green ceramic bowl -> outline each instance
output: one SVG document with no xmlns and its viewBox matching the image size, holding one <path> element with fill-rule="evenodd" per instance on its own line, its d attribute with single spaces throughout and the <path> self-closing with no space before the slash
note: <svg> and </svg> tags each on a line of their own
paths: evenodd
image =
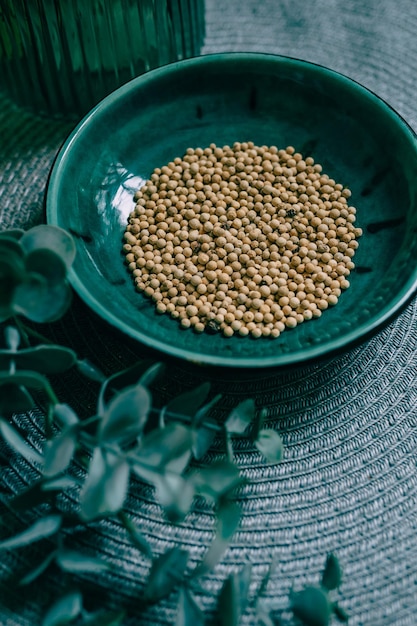
<svg viewBox="0 0 417 626">
<path fill-rule="evenodd" d="M 359 84 L 323 67 L 298 60 L 264 54 L 226 53 L 183 61 L 155 70 L 126 84 L 102 101 L 75 129 L 62 148 L 52 169 L 47 196 L 47 222 L 65 228 L 74 235 L 78 252 L 70 277 L 74 289 L 96 313 L 133 339 L 169 355 L 204 364 L 235 367 L 266 367 L 296 364 L 334 354 L 370 337 L 401 311 L 417 289 L 417 146 L 415 133 L 387 104 Z M 180 155 L 190 146 L 223 145 L 244 140 L 281 147 L 292 145 L 305 156 L 311 155 L 332 178 L 353 190 L 350 203 L 357 207 L 357 224 L 365 230 L 355 257 L 356 268 L 350 276 L 351 287 L 343 293 L 337 305 L 325 311 L 320 319 L 309 321 L 283 333 L 278 339 L 226 337 L 183 330 L 167 315 L 157 315 L 151 302 L 135 290 L 121 251 L 127 216 L 134 206 L 132 198 L 135 189 L 158 167 Z"/>
</svg>

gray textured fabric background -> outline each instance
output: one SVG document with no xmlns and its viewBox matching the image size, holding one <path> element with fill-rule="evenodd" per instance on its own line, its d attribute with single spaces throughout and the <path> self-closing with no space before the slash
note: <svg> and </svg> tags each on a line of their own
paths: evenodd
<svg viewBox="0 0 417 626">
<path fill-rule="evenodd" d="M 241 446 L 237 458 L 249 483 L 238 497 L 243 511 L 243 522 L 220 566 L 206 578 L 200 602 L 210 616 L 214 601 L 210 591 L 217 592 L 227 574 L 249 560 L 253 566 L 251 593 L 255 594 L 273 556 L 279 564 L 268 588 L 268 597 L 284 615 L 284 624 L 292 623 L 285 609 L 290 588 L 318 582 L 327 551 L 336 551 L 344 570 L 344 580 L 338 598 L 351 617 L 350 626 L 415 626 L 417 622 L 417 370 L 416 337 L 417 305 L 414 301 L 395 322 L 366 344 L 330 362 L 314 364 L 290 371 L 207 373 L 178 363 L 160 391 L 167 396 L 175 390 L 191 388 L 209 375 L 214 389 L 224 393 L 223 413 L 245 397 L 254 397 L 259 405 L 268 407 L 268 423 L 282 434 L 286 448 L 285 461 L 277 467 L 266 467 L 252 449 Z M 232 51 L 261 51 L 290 55 L 326 65 L 357 80 L 380 95 L 417 130 L 417 3 L 413 0 L 229 0 L 222 2 L 206 0 L 206 38 L 203 52 Z M 2 98 L 0 104 L 0 227 L 33 225 L 43 219 L 42 203 L 46 181 L 56 151 L 72 125 L 38 118 L 22 112 Z M 140 346 L 131 346 L 78 302 L 64 321 L 47 329 L 52 339 L 66 343 L 110 372 L 132 363 L 142 352 Z M 193 562 L 200 558 L 210 539 L 213 520 L 208 511 L 196 511 L 179 527 L 167 526 L 149 491 L 134 491 L 127 506 L 158 554 L 172 545 L 182 545 L 191 551 Z M 107 522 L 79 540 L 85 548 L 104 552 L 119 567 L 98 581 L 109 600 L 131 599 L 133 603 L 147 566 L 114 522 Z M 6 626 L 33 626 L 40 623 L 39 613 L 44 601 L 41 591 L 35 604 L 20 590 L 2 584 L 0 600 L 0 623 Z M 60 392 L 76 408 L 93 406 L 93 396 L 88 384 L 71 374 Z M 126 624 L 175 624 L 175 603 L 172 598 Z M 13 491 L 30 480 L 32 469 L 14 462 L 9 469 L 1 469 L 3 484 Z M 2 556 L 0 567 L 3 582 L 15 566 L 26 568 L 26 560 L 18 553 Z M 38 414 L 15 417 L 36 443 Z M 248 611 L 241 624 L 255 625 L 255 617 Z M 49 580 L 52 589 L 59 589 L 59 580 Z"/>
</svg>

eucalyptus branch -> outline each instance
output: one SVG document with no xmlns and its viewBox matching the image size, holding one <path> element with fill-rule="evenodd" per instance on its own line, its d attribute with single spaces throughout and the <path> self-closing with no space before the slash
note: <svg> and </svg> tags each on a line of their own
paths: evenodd
<svg viewBox="0 0 417 626">
<path fill-rule="evenodd" d="M 185 424 L 191 426 L 193 425 L 193 419 L 191 416 L 167 410 L 164 414 L 165 421 L 173 421 L 179 423 Z M 200 426 L 219 434 L 223 433 L 223 427 L 219 424 L 211 420 L 206 419 L 202 419 Z M 159 410 L 152 407 L 151 412 L 154 415 L 159 415 Z"/>
<path fill-rule="evenodd" d="M 51 404 L 54 405 L 59 404 L 59 400 L 53 388 L 50 384 L 46 384 L 44 388 L 44 390 L 46 393 Z"/>
<path fill-rule="evenodd" d="M 204 626 L 204 617 L 193 594 L 202 586 L 201 579 L 219 563 L 240 523 L 241 512 L 233 497 L 244 482 L 234 459 L 233 442 L 236 437 L 248 437 L 267 462 L 276 463 L 282 459 L 283 443 L 277 431 L 263 427 L 267 411 L 256 409 L 254 400 L 246 400 L 237 405 L 220 424 L 212 417 L 214 406 L 222 400 L 220 394 L 208 401 L 210 385 L 205 383 L 172 399 L 161 409 L 153 406 L 150 388 L 162 369 L 161 364 L 138 363 L 127 370 L 105 377 L 99 368 L 78 357 L 70 348 L 55 345 L 21 320 L 21 315 L 31 322 L 48 323 L 61 318 L 70 306 L 71 294 L 63 268 L 69 268 L 76 252 L 71 236 L 60 229 L 42 225 L 25 234 L 0 235 L 0 253 L 9 260 L 9 275 L 5 276 L 11 295 L 0 302 L 0 322 L 14 321 L 16 328 L 6 329 L 6 348 L 0 351 L 0 388 L 7 385 L 15 391 L 8 403 L 0 396 L 0 435 L 12 450 L 37 468 L 41 476 L 24 490 L 10 498 L 8 504 L 15 512 L 32 509 L 39 516 L 30 526 L 16 535 L 0 539 L 0 550 L 17 549 L 47 538 L 54 545 L 19 582 L 28 587 L 53 565 L 64 575 L 76 576 L 85 573 L 106 571 L 111 566 L 97 557 L 68 549 L 64 540 L 92 522 L 99 524 L 105 518 L 117 519 L 134 545 L 151 564 L 141 600 L 142 607 L 159 601 L 176 589 L 178 593 L 178 617 L 176 625 Z M 176 545 L 156 558 L 149 542 L 126 512 L 125 503 L 130 488 L 132 472 L 152 486 L 168 522 L 179 524 L 193 509 L 195 497 L 203 497 L 213 508 L 215 515 L 214 538 L 200 563 L 190 569 L 188 552 Z M 321 583 L 298 592 L 290 598 L 294 614 L 306 625 L 328 626 L 333 615 L 341 621 L 348 621 L 345 612 L 330 597 L 330 592 L 341 584 L 341 570 L 335 557 L 329 555 Z M 44 624 L 72 623 L 76 620 L 83 626 L 121 626 L 127 612 L 123 606 L 116 614 L 102 609 L 92 614 L 86 611 L 81 589 L 71 589 L 55 600 L 44 617 Z M 48 378 L 49 374 L 61 374 L 75 366 L 81 374 L 99 383 L 96 414 L 81 420 L 71 407 L 60 402 Z M 221 624 L 236 626 L 248 603 L 250 567 L 245 566 L 241 571 L 228 577 L 219 596 Z M 41 453 L 34 449 L 7 418 L 13 412 L 24 412 L 35 405 L 29 390 L 46 394 L 44 445 Z M 191 464 L 192 458 L 201 461 L 218 434 L 224 439 L 226 456 L 208 464 Z M 258 623 L 270 626 L 274 623 L 263 596 L 272 569 L 260 589 L 261 600 L 256 604 Z M 71 511 L 60 511 L 58 497 L 71 489 L 76 503 Z M 36 293 L 36 279 L 31 273 L 28 250 L 32 257 L 38 253 L 37 273 L 42 276 L 43 288 Z M 74 458 L 79 460 L 81 450 L 86 451 L 83 477 L 73 477 Z M 28 302 L 22 295 L 31 279 L 33 297 Z M 32 348 L 30 338 L 42 343 Z M 45 261 L 44 249 L 49 252 Z"/>
</svg>

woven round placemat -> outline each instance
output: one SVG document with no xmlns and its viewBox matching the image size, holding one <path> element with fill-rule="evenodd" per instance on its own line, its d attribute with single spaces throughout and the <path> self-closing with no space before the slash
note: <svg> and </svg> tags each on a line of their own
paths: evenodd
<svg viewBox="0 0 417 626">
<path fill-rule="evenodd" d="M 277 466 L 267 466 L 250 445 L 240 442 L 235 455 L 248 484 L 237 494 L 243 513 L 241 526 L 219 566 L 205 578 L 199 602 L 211 623 L 217 592 L 227 575 L 249 561 L 253 567 L 251 594 L 255 595 L 273 557 L 278 562 L 266 594 L 284 614 L 286 624 L 292 623 L 286 612 L 290 588 L 318 582 L 328 552 L 337 553 L 345 574 L 337 598 L 350 615 L 350 626 L 414 626 L 417 622 L 417 350 L 417 303 L 413 301 L 397 319 L 369 342 L 337 358 L 288 370 L 233 371 L 197 367 L 171 360 L 158 391 L 163 399 L 210 379 L 212 390 L 224 396 L 218 412 L 224 415 L 242 399 L 252 397 L 268 411 L 267 424 L 281 433 L 285 444 L 285 460 Z M 280 53 L 324 64 L 355 79 L 385 98 L 413 127 L 417 128 L 415 68 L 417 64 L 417 4 L 412 0 L 394 3 L 389 0 L 317 0 L 308 4 L 303 0 L 229 0 L 221 5 L 215 0 L 206 0 L 206 38 L 203 53 L 246 50 Z M 0 228 L 14 226 L 28 227 L 42 221 L 45 185 L 55 154 L 73 124 L 38 118 L 0 98 Z M 51 339 L 75 349 L 78 355 L 99 364 L 107 374 L 122 369 L 142 357 L 161 358 L 132 343 L 93 314 L 76 296 L 73 307 L 63 320 L 44 329 Z M 103 553 L 117 568 L 94 579 L 110 606 L 130 601 L 132 615 L 148 565 L 114 520 L 93 527 L 79 538 L 79 545 L 94 554 Z M 212 536 L 214 519 L 210 510 L 197 509 L 179 526 L 168 525 L 150 491 L 136 484 L 126 506 L 157 555 L 175 544 L 190 550 L 191 563 L 199 561 Z M 31 553 L 10 552 L 1 556 L 0 623 L 6 626 L 36 626 L 46 602 L 41 587 L 35 601 L 26 591 L 8 583 L 11 572 L 26 570 L 29 558 L 36 564 L 36 546 Z M 57 394 L 80 412 L 94 411 L 95 391 L 89 383 L 73 372 L 56 383 Z M 167 600 L 125 621 L 127 625 L 175 624 L 175 597 Z M 32 480 L 34 469 L 9 457 L 2 470 L 2 487 L 14 492 Z M 40 414 L 35 411 L 28 415 L 16 415 L 14 419 L 37 445 Z M 255 616 L 248 610 L 241 624 L 256 625 Z M 50 588 L 59 592 L 60 579 L 49 577 Z"/>
</svg>

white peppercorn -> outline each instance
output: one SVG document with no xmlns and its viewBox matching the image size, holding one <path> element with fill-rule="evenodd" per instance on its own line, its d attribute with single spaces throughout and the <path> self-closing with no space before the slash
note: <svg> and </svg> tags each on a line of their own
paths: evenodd
<svg viewBox="0 0 417 626">
<path fill-rule="evenodd" d="M 311 156 L 304 157 L 291 146 L 281 150 L 274 146 L 257 146 L 252 142 L 237 142 L 231 146 L 217 147 L 214 143 L 206 148 L 187 149 L 184 155 L 153 171 L 149 180 L 134 196 L 135 208 L 130 215 L 124 236 L 123 250 L 128 270 L 132 273 L 136 288 L 154 301 L 157 312 L 178 319 L 182 328 L 192 328 L 199 334 L 209 327 L 221 330 L 226 337 L 244 336 L 277 338 L 287 328 L 293 328 L 304 321 L 318 318 L 328 307 L 337 305 L 342 292 L 350 286 L 347 277 L 354 268 L 353 258 L 363 231 L 355 226 L 356 208 L 347 204 L 352 192 L 328 176 Z"/>
</svg>

